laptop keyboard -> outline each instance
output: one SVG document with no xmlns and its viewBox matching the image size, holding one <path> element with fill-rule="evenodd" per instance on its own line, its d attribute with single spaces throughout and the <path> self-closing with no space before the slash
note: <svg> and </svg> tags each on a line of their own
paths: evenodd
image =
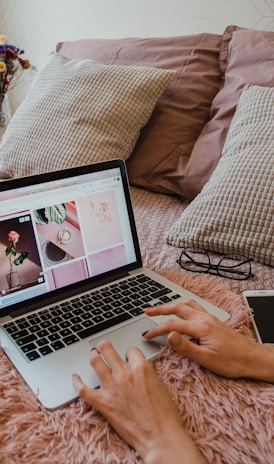
<svg viewBox="0 0 274 464">
<path fill-rule="evenodd" d="M 120 323 L 142 314 L 145 307 L 154 306 L 178 299 L 181 295 L 177 294 L 170 289 L 143 274 L 139 274 L 126 280 L 72 299 L 15 320 L 2 325 L 15 342 L 29 361 L 33 361 L 93 335 Z"/>
</svg>

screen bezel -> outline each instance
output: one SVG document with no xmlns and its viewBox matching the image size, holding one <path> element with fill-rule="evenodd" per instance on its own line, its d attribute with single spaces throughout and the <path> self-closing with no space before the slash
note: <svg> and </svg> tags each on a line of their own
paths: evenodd
<svg viewBox="0 0 274 464">
<path fill-rule="evenodd" d="M 132 270 L 142 267 L 142 261 L 141 254 L 131 200 L 128 179 L 124 161 L 119 159 L 106 161 L 89 165 L 85 165 L 72 168 L 25 177 L 6 180 L 0 183 L 0 191 L 5 191 L 49 182 L 77 176 L 115 168 L 119 168 L 121 173 L 128 215 L 132 232 L 136 261 L 119 268 L 119 277 L 117 269 L 106 272 L 98 276 L 90 277 L 80 282 L 58 289 L 52 291 L 47 294 L 39 295 L 27 301 L 23 301 L 9 306 L 1 310 L 1 318 L 9 315 L 13 317 L 32 311 L 40 307 L 42 303 L 45 306 L 77 294 L 110 282 L 115 278 L 126 276 Z"/>
</svg>

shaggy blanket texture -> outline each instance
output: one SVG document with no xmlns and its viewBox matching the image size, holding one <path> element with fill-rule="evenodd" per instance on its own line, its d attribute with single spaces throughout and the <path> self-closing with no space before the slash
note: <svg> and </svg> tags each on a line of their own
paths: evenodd
<svg viewBox="0 0 274 464">
<path fill-rule="evenodd" d="M 274 449 L 274 385 L 243 379 L 233 380 L 220 377 L 200 367 L 194 362 L 177 354 L 166 348 L 162 353 L 162 358 L 154 362 L 156 371 L 168 388 L 179 410 L 183 424 L 209 463 L 224 464 L 257 463 L 268 464 L 273 463 Z M 117 463 L 121 464 L 142 463 L 136 454 L 114 431 L 97 411 L 80 400 L 62 409 L 50 412 L 41 407 L 3 353 L 0 350 L 0 373 L 1 377 L 0 394 L 0 464 L 54 464 Z M 231 314 L 228 324 L 248 336 L 253 337 L 248 316 L 240 296 L 232 292 L 222 283 L 218 285 L 217 280 L 200 275 L 190 275 L 183 271 L 171 270 L 163 274 L 188 289 L 220 306 Z"/>
</svg>

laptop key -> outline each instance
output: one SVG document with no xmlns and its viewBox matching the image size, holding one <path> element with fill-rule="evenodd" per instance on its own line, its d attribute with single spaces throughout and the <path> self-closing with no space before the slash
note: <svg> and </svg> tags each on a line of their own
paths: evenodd
<svg viewBox="0 0 274 464">
<path fill-rule="evenodd" d="M 83 320 L 87 320 L 91 319 L 91 318 L 93 314 L 92 312 L 87 312 L 83 314 L 82 317 Z"/>
<path fill-rule="evenodd" d="M 69 320 L 67 320 L 62 322 L 58 325 L 63 329 L 64 329 L 66 328 L 71 326 L 69 325 L 71 325 Z"/>
<path fill-rule="evenodd" d="M 64 329 L 60 331 L 60 335 L 63 337 L 66 337 L 72 335 L 72 333 L 70 329 L 66 328 L 67 329 Z"/>
<path fill-rule="evenodd" d="M 36 335 L 32 334 L 28 335 L 22 338 L 16 340 L 16 343 L 20 346 L 22 346 L 34 341 L 38 340 L 37 339 Z"/>
<path fill-rule="evenodd" d="M 161 290 L 155 292 L 151 294 L 151 297 L 154 299 L 160 298 L 160 297 L 172 292 L 171 290 L 165 287 Z"/>
<path fill-rule="evenodd" d="M 99 316 L 95 316 L 93 319 L 93 321 L 96 325 L 97 324 L 104 320 L 104 318 L 102 316 L 98 315 Z"/>
<path fill-rule="evenodd" d="M 60 329 L 61 328 L 57 325 L 53 325 L 55 326 L 52 326 L 47 329 L 49 333 L 53 334 L 59 331 Z"/>
<path fill-rule="evenodd" d="M 119 306 L 119 307 L 113 309 L 113 311 L 116 315 L 123 314 L 124 312 L 124 311 L 123 307 Z M 130 307 L 129 309 L 131 309 Z"/>
<path fill-rule="evenodd" d="M 4 327 L 7 332 L 11 335 L 17 332 L 18 332 L 18 327 L 13 324 L 11 325 L 5 325 Z"/>
<path fill-rule="evenodd" d="M 48 340 L 46 338 L 42 338 L 38 340 L 37 339 L 36 343 L 38 347 L 41 347 L 48 344 Z"/>
<path fill-rule="evenodd" d="M 163 303 L 167 303 L 173 300 L 169 297 L 165 295 L 165 296 L 160 297 L 160 301 Z"/>
<path fill-rule="evenodd" d="M 83 321 L 82 325 L 87 328 L 87 327 L 91 327 L 90 326 L 94 325 L 94 322 L 90 319 L 86 319 L 88 320 Z"/>
<path fill-rule="evenodd" d="M 39 331 L 36 333 L 36 336 L 39 338 L 43 338 L 49 335 L 49 334 L 48 330 L 43 329 Z"/>
<path fill-rule="evenodd" d="M 46 345 L 44 346 L 40 348 L 39 347 L 39 352 L 44 356 L 45 356 L 53 352 L 52 348 L 48 345 Z"/>
<path fill-rule="evenodd" d="M 58 333 L 54 333 L 50 335 L 49 334 L 48 338 L 51 342 L 55 342 L 55 341 L 59 340 L 60 337 Z"/>
<path fill-rule="evenodd" d="M 41 330 L 41 327 L 39 325 L 35 324 L 33 326 L 32 324 L 29 328 L 29 331 L 33 333 L 36 333 Z"/>
<path fill-rule="evenodd" d="M 20 320 L 19 324 L 18 322 L 18 327 L 21 329 L 29 328 L 30 325 L 28 321 L 24 320 Z"/>
<path fill-rule="evenodd" d="M 74 325 L 80 323 L 82 319 L 78 316 L 76 316 L 71 319 L 71 324 Z"/>
<path fill-rule="evenodd" d="M 20 339 L 28 335 L 29 335 L 29 334 L 28 330 L 24 329 L 20 330 L 19 331 L 12 334 L 13 339 L 16 340 Z"/>
<path fill-rule="evenodd" d="M 24 353 L 27 353 L 36 349 L 36 345 L 33 343 L 29 343 L 29 344 L 22 346 L 21 349 Z"/>
<path fill-rule="evenodd" d="M 42 324 L 40 324 L 43 329 L 45 329 L 51 326 L 51 324 L 50 320 L 46 320 L 42 322 L 40 323 Z"/>
<path fill-rule="evenodd" d="M 78 331 L 83 329 L 83 326 L 82 325 L 78 323 L 78 324 L 73 325 L 72 328 L 73 332 L 78 332 Z"/>
<path fill-rule="evenodd" d="M 128 314 L 129 313 L 125 313 L 120 315 L 119 315 L 112 318 L 113 319 L 108 319 L 98 324 L 92 326 L 83 330 L 78 332 L 77 335 L 82 339 L 83 339 L 109 328 L 115 325 L 125 321 L 132 318 L 132 315 Z"/>
<path fill-rule="evenodd" d="M 51 321 L 54 325 L 59 323 L 63 321 L 62 317 L 59 316 L 61 315 L 57 316 L 53 318 L 52 319 Z"/>
<path fill-rule="evenodd" d="M 108 319 L 113 317 L 114 315 L 115 314 L 111 311 L 105 311 L 103 315 L 105 319 Z"/>
<path fill-rule="evenodd" d="M 143 310 L 141 308 L 137 308 L 137 307 L 131 310 L 130 309 L 130 313 L 133 315 L 131 316 L 137 316 L 141 314 L 143 314 Z"/>
<path fill-rule="evenodd" d="M 62 314 L 63 319 L 68 320 L 72 320 L 70 319 L 74 316 L 73 312 L 69 312 L 71 311 L 67 312 L 64 312 L 66 313 Z"/>
<path fill-rule="evenodd" d="M 31 361 L 33 361 L 39 358 L 40 358 L 40 354 L 35 350 L 27 353 L 26 354 L 27 358 Z"/>
<path fill-rule="evenodd" d="M 65 347 L 64 343 L 60 340 L 56 340 L 58 341 L 53 341 L 55 342 L 51 343 L 51 347 L 56 351 L 60 349 Z"/>
<path fill-rule="evenodd" d="M 80 340 L 79 339 L 79 338 L 75 335 L 73 334 L 69 336 L 64 338 L 63 341 L 66 345 L 70 345 Z"/>
</svg>

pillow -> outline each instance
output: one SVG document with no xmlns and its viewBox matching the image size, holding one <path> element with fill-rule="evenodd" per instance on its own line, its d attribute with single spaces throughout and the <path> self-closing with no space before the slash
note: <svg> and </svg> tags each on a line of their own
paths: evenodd
<svg viewBox="0 0 274 464">
<path fill-rule="evenodd" d="M 214 99 L 210 111 L 211 116 L 209 121 L 204 127 L 195 144 L 188 164 L 179 183 L 183 194 L 187 194 L 188 199 L 193 199 L 200 191 L 214 170 L 220 158 L 222 150 L 230 123 L 234 113 L 241 92 L 245 84 L 252 83 L 261 86 L 274 86 L 274 75 L 273 71 L 274 55 L 274 32 L 266 31 L 259 31 L 239 28 L 235 26 L 229 26 L 224 33 L 221 44 L 220 55 L 221 78 L 223 82 L 223 86 Z"/>
<path fill-rule="evenodd" d="M 112 66 L 102 65 L 90 60 L 70 60 L 58 54 L 52 54 L 35 79 L 25 100 L 11 120 L 0 147 L 0 174 L 7 176 L 22 176 L 96 162 L 114 158 L 127 159 L 132 151 L 142 127 L 148 120 L 159 96 L 175 76 L 175 72 L 144 67 Z"/>
<path fill-rule="evenodd" d="M 150 66 L 177 71 L 176 77 L 162 94 L 148 123 L 143 129 L 131 156 L 127 161 L 127 166 L 130 183 L 156 192 L 165 193 L 186 194 L 179 181 L 188 162 L 194 144 L 203 127 L 209 118 L 209 112 L 212 100 L 220 88 L 220 75 L 218 58 L 221 36 L 205 33 L 195 35 L 159 38 L 91 39 L 60 43 L 56 46 L 58 51 L 69 58 L 89 58 L 105 64 L 134 65 Z"/>
<path fill-rule="evenodd" d="M 171 245 L 182 247 L 192 246 L 224 254 L 243 255 L 263 264 L 274 266 L 274 166 L 273 160 L 274 146 L 274 88 L 246 85 L 243 90 L 224 145 L 223 154 L 213 174 L 198 196 L 193 200 L 167 234 L 167 242 Z"/>
</svg>

